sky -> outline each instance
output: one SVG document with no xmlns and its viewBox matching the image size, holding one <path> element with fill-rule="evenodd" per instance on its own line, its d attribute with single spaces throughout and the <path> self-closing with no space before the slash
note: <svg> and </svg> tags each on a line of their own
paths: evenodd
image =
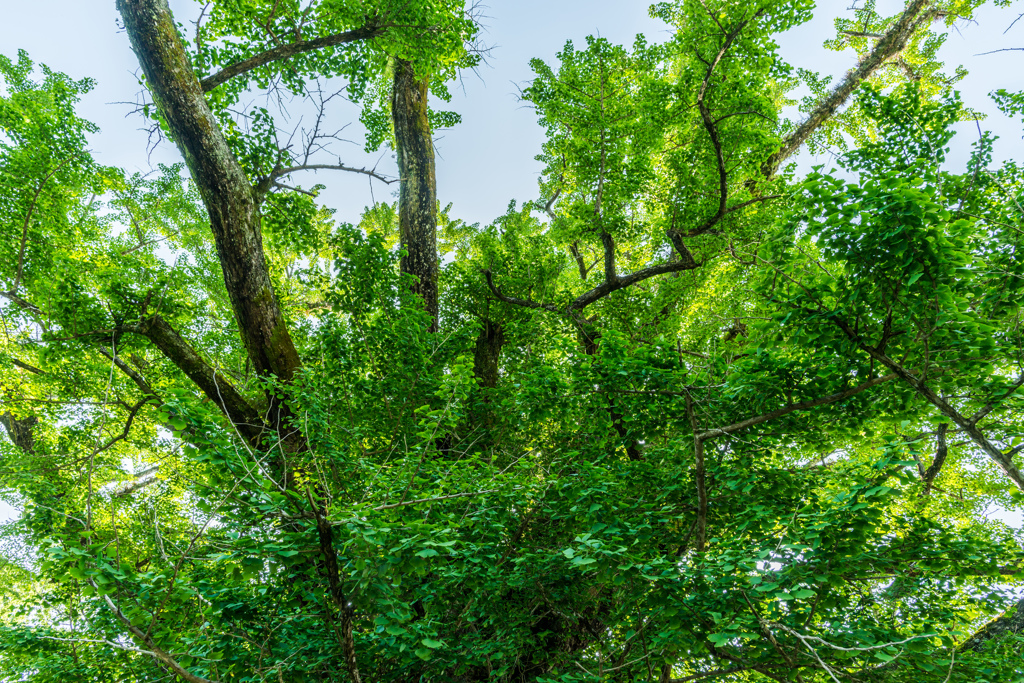
<svg viewBox="0 0 1024 683">
<path fill-rule="evenodd" d="M 453 102 L 439 107 L 460 112 L 464 122 L 438 134 L 436 142 L 438 196 L 443 205 L 452 202 L 451 216 L 486 225 L 505 212 L 509 200 L 535 200 L 541 163 L 535 160 L 544 138 L 533 111 L 517 98 L 518 89 L 532 77 L 528 62 L 536 56 L 551 63 L 568 39 L 581 46 L 587 35 L 599 35 L 615 43 L 631 44 L 636 33 L 644 33 L 651 42 L 668 37 L 667 26 L 647 16 L 648 1 L 612 0 L 485 0 L 483 42 L 491 47 L 485 64 L 463 76 L 453 88 Z M 144 120 L 132 113 L 141 91 L 137 63 L 118 20 L 113 0 L 7 0 L 0 25 L 0 53 L 13 57 L 22 48 L 36 61 L 76 78 L 95 78 L 97 87 L 83 98 L 79 113 L 102 129 L 90 138 L 91 152 L 100 163 L 146 173 L 158 164 L 181 161 L 177 151 L 166 141 L 150 152 Z M 1000 135 L 1018 157 L 1021 149 L 1020 126 L 997 113 L 986 94 L 998 88 L 1024 90 L 1024 51 L 979 55 L 986 51 L 1024 46 L 1024 20 L 1009 28 L 1024 9 L 1024 1 L 1018 0 L 1009 9 L 983 8 L 974 23 L 956 27 L 940 54 L 950 72 L 961 63 L 972 73 L 959 87 L 968 105 L 991 115 L 982 124 Z M 825 0 L 813 21 L 778 37 L 782 57 L 794 65 L 840 77 L 857 62 L 855 54 L 826 51 L 821 43 L 834 35 L 832 20 L 846 10 L 852 0 Z M 370 185 L 365 176 L 330 172 L 292 178 L 307 187 L 317 182 L 328 186 L 321 197 L 342 221 L 357 222 L 362 209 L 374 201 L 390 200 L 395 186 Z M 375 167 L 392 176 L 396 165 L 390 152 L 363 154 L 356 107 L 343 105 L 331 114 L 335 129 L 352 123 L 342 134 L 354 141 L 338 148 L 341 161 L 347 165 Z M 976 132 L 973 124 L 964 124 L 949 163 L 961 163 Z M 192 0 L 169 0 L 177 19 L 189 26 L 201 6 Z M 878 0 L 880 12 L 896 13 L 901 6 L 900 0 Z M 830 160 L 805 156 L 798 159 L 803 167 Z M 1019 528 L 1022 516 L 1013 512 L 1009 517 Z M 0 521 L 11 514 L 0 502 Z"/>
</svg>

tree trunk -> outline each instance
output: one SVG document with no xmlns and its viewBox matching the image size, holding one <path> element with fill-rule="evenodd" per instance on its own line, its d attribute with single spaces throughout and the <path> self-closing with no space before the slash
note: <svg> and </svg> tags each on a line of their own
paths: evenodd
<svg viewBox="0 0 1024 683">
<path fill-rule="evenodd" d="M 477 339 L 474 354 L 474 374 L 480 387 L 486 389 L 494 389 L 497 385 L 499 374 L 500 355 L 504 339 L 504 328 L 499 324 L 484 319 L 480 333 Z"/>
<path fill-rule="evenodd" d="M 428 117 L 428 79 L 417 78 L 410 62 L 396 58 L 394 69 L 392 112 L 400 178 L 399 221 L 401 246 L 408 253 L 401 260 L 401 270 L 418 278 L 412 290 L 423 299 L 426 310 L 432 319 L 431 331 L 436 331 L 438 314 L 437 293 L 438 262 L 436 240 L 437 206 L 435 168 L 432 137 Z"/>
<path fill-rule="evenodd" d="M 253 189 L 244 171 L 230 149 L 204 97 L 202 88 L 191 66 L 166 0 L 117 0 L 117 6 L 155 102 L 187 164 L 208 211 L 227 290 L 241 335 L 256 372 L 264 376 L 275 376 L 287 383 L 299 365 L 299 359 L 274 294 L 263 250 L 259 210 Z"/>
</svg>

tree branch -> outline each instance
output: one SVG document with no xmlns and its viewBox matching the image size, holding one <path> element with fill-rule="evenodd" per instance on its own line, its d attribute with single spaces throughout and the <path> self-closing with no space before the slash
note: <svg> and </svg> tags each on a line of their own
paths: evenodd
<svg viewBox="0 0 1024 683">
<path fill-rule="evenodd" d="M 548 310 L 560 314 L 563 312 L 557 307 L 550 304 L 543 304 L 528 300 L 504 295 L 498 290 L 493 281 L 493 277 L 491 271 L 483 268 L 482 272 L 488 286 L 496 298 L 506 303 L 523 307 Z"/>
<path fill-rule="evenodd" d="M 220 374 L 211 366 L 159 315 L 153 315 L 143 319 L 137 326 L 126 327 L 125 331 L 139 334 L 150 340 L 168 359 L 191 379 L 208 398 L 216 404 L 238 429 L 239 433 L 248 441 L 255 443 L 263 433 L 265 425 L 259 414 L 230 382 L 227 378 Z M 145 393 L 149 384 L 122 361 L 118 367 L 136 382 Z M 147 391 L 152 392 L 151 386 Z"/>
<path fill-rule="evenodd" d="M 108 595 L 101 595 L 113 613 L 117 621 L 149 649 L 139 651 L 145 654 L 149 655 L 166 665 L 176 674 L 189 683 L 217 683 L 215 681 L 194 675 L 181 666 L 171 655 L 156 645 L 152 638 L 135 626 L 131 622 L 112 601 Z M 100 592 L 95 582 L 90 579 L 89 582 L 98 593 Z"/>
<path fill-rule="evenodd" d="M 926 11 L 932 0 L 912 0 L 895 24 L 880 37 L 872 50 L 854 70 L 850 71 L 834 90 L 819 103 L 806 119 L 783 143 L 780 148 L 762 165 L 762 173 L 767 177 L 773 176 L 783 161 L 796 152 L 817 129 L 834 115 L 861 83 L 869 78 L 890 59 L 904 50 L 916 30 L 933 16 Z"/>
<path fill-rule="evenodd" d="M 964 416 L 912 373 L 884 353 L 864 342 L 850 326 L 838 318 L 833 318 L 836 325 L 864 352 L 889 369 L 958 426 L 1001 468 L 1020 490 L 1024 491 L 1024 476 L 1013 463 L 1011 456 L 998 449 L 972 421 Z"/>
<path fill-rule="evenodd" d="M 179 35 L 166 0 L 117 0 L 117 6 L 155 102 L 186 162 L 208 212 L 227 291 L 241 336 L 255 371 L 263 377 L 276 376 L 280 381 L 289 382 L 301 363 L 275 295 L 263 249 L 259 209 L 256 196 L 244 170 L 235 156 L 204 96 Z M 286 411 L 278 408 L 278 399 L 271 397 L 272 414 L 286 417 Z"/>
<path fill-rule="evenodd" d="M 1001 397 L 997 399 L 993 399 L 982 408 L 974 415 L 970 419 L 971 424 L 976 424 L 990 413 L 1000 403 L 1005 400 L 1024 384 L 1024 372 L 1019 377 Z"/>
<path fill-rule="evenodd" d="M 940 423 L 938 428 L 937 439 L 936 454 L 932 464 L 923 474 L 922 478 L 925 485 L 924 494 L 929 495 L 933 482 L 941 469 L 947 456 L 948 448 L 946 438 L 948 427 L 948 423 Z"/>
<path fill-rule="evenodd" d="M 691 257 L 690 261 L 682 260 L 656 265 L 617 278 L 612 282 L 605 282 L 582 295 L 568 305 L 567 310 L 581 310 L 587 306 L 601 299 L 615 291 L 625 288 L 658 275 L 694 269 L 701 266 L 703 262 L 694 262 Z"/>
<path fill-rule="evenodd" d="M 296 172 L 307 170 L 335 170 L 363 174 L 387 184 L 391 184 L 398 181 L 398 178 L 389 178 L 378 173 L 372 169 L 350 167 L 343 164 L 336 164 L 306 164 L 283 168 L 278 168 L 260 180 L 257 186 L 257 191 L 264 192 L 276 183 L 278 179 Z"/>
<path fill-rule="evenodd" d="M 614 283 L 618 278 L 615 265 L 615 248 L 614 239 L 608 232 L 601 232 L 601 239 L 603 248 L 604 274 L 606 283 Z"/>
<path fill-rule="evenodd" d="M 763 423 L 791 413 L 837 402 L 853 396 L 873 387 L 896 378 L 898 373 L 892 373 L 868 381 L 855 387 L 839 392 L 815 399 L 792 404 L 760 416 L 754 417 L 726 426 L 707 431 L 698 436 L 703 440 L 713 439 Z"/>
<path fill-rule="evenodd" d="M 271 63 L 309 52 L 353 42 L 371 39 L 382 34 L 389 27 L 375 25 L 372 20 L 366 26 L 354 30 L 307 40 L 302 40 L 273 48 L 228 66 L 216 73 L 203 79 L 200 83 L 203 92 L 209 92 L 230 79 Z"/>
</svg>

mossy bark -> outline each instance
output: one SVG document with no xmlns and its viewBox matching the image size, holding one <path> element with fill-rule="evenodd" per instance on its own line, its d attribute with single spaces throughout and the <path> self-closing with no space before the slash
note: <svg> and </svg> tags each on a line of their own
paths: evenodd
<svg viewBox="0 0 1024 683">
<path fill-rule="evenodd" d="M 435 166 L 432 136 L 428 116 L 428 79 L 417 77 L 409 61 L 395 59 L 392 98 L 392 113 L 400 177 L 399 222 L 401 247 L 407 252 L 400 262 L 401 271 L 415 276 L 417 281 L 412 290 L 422 298 L 426 310 L 433 320 L 431 330 L 436 332 L 438 312 L 438 261 L 436 240 L 437 204 Z"/>
<path fill-rule="evenodd" d="M 166 0 L 118 0 L 117 6 L 157 107 L 184 158 L 208 211 L 227 290 L 242 337 L 255 369 L 259 374 L 289 381 L 299 366 L 299 359 L 274 294 L 263 249 L 259 209 L 253 189 L 243 169 L 234 155 L 203 95 L 203 89 L 192 68 Z"/>
</svg>

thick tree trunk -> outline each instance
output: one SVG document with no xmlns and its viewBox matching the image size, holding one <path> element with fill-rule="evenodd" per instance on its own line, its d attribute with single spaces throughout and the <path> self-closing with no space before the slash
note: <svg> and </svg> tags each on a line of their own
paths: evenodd
<svg viewBox="0 0 1024 683">
<path fill-rule="evenodd" d="M 492 449 L 495 441 L 496 419 L 492 396 L 492 391 L 498 384 L 501 352 L 505 340 L 504 329 L 501 324 L 485 320 L 476 341 L 474 353 L 474 375 L 481 390 L 479 400 L 475 405 L 470 415 L 470 419 L 472 430 L 469 437 L 476 448 L 485 453 L 489 453 Z"/>
<path fill-rule="evenodd" d="M 500 354 L 504 340 L 504 328 L 500 324 L 485 320 L 477 339 L 474 354 L 474 374 L 480 387 L 487 389 L 494 389 L 497 385 L 499 374 Z"/>
<path fill-rule="evenodd" d="M 117 5 L 133 48 L 138 58 L 154 100 L 189 168 L 209 214 L 226 285 L 240 332 L 254 367 L 259 374 L 289 381 L 299 365 L 299 359 L 274 294 L 263 250 L 259 210 L 252 187 L 244 171 L 231 151 L 204 97 L 201 85 L 192 69 L 166 0 L 118 0 Z"/>
<path fill-rule="evenodd" d="M 437 206 L 435 168 L 432 137 L 428 117 L 428 79 L 416 77 L 410 62 L 396 58 L 391 103 L 400 178 L 399 219 L 401 245 L 408 253 L 401 261 L 401 270 L 418 278 L 413 291 L 423 299 L 426 310 L 433 320 L 431 330 L 436 331 L 438 314 L 437 293 L 438 260 L 436 242 Z"/>
<path fill-rule="evenodd" d="M 227 290 L 248 355 L 257 373 L 289 382 L 301 364 L 273 290 L 263 250 L 259 209 L 253 187 L 229 147 L 203 95 L 203 88 L 193 72 L 166 0 L 116 0 L 118 8 L 156 104 L 186 162 L 208 210 Z M 339 575 L 331 525 L 319 524 L 317 529 L 323 560 L 337 602 L 341 586 L 331 578 Z M 179 365 L 198 385 L 218 380 L 198 357 L 186 352 L 178 358 Z M 277 431 L 282 432 L 289 413 L 285 403 L 272 397 L 269 414 Z M 354 683 L 359 681 L 350 629 L 343 637 L 346 664 Z M 159 347 L 185 352 L 186 345 L 152 327 L 146 331 L 157 334 Z M 308 448 L 301 434 L 285 436 L 286 449 L 296 451 Z M 291 467 L 284 465 L 287 486 L 292 487 Z M 344 617 L 350 625 L 351 613 L 342 597 Z M 319 519 L 325 511 L 310 501 Z M 237 412 L 244 413 L 244 403 L 238 396 Z M 214 386 L 214 393 L 224 402 L 235 399 L 224 399 Z"/>
</svg>

